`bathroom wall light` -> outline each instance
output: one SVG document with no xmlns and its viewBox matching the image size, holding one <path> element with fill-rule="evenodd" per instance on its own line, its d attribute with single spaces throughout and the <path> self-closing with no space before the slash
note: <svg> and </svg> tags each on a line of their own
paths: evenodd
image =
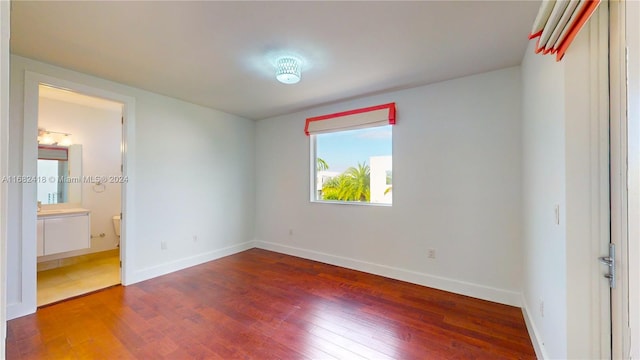
<svg viewBox="0 0 640 360">
<path fill-rule="evenodd" d="M 62 146 L 68 146 L 72 145 L 72 141 L 70 135 L 71 134 L 65 134 L 63 138 L 62 139 L 59 144 Z"/>
<path fill-rule="evenodd" d="M 280 58 L 276 62 L 276 79 L 282 83 L 287 84 L 294 84 L 299 82 L 301 78 L 301 63 L 300 59 L 290 56 L 285 56 Z"/>
<path fill-rule="evenodd" d="M 47 130 L 43 128 L 38 128 L 38 144 L 68 146 L 72 145 L 71 136 L 73 134 L 69 133 L 59 132 Z"/>
<path fill-rule="evenodd" d="M 49 132 L 44 132 L 42 136 L 39 141 L 39 143 L 47 145 L 50 145 L 55 143 L 55 141 L 52 136 Z"/>
</svg>

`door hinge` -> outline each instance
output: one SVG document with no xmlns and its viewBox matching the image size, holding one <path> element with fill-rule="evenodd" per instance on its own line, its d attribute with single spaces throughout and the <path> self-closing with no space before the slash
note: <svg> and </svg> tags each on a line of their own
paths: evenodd
<svg viewBox="0 0 640 360">
<path fill-rule="evenodd" d="M 616 284 L 616 273 L 615 250 L 615 244 L 609 244 L 609 256 L 599 257 L 599 261 L 604 264 L 608 266 L 608 272 L 603 276 L 608 279 L 610 288 L 615 288 Z"/>
<path fill-rule="evenodd" d="M 122 268 L 122 261 L 119 262 L 119 267 Z"/>
</svg>

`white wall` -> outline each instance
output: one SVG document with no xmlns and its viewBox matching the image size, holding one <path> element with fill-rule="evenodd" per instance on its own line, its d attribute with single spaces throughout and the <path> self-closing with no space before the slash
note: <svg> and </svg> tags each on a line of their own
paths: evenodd
<svg viewBox="0 0 640 360">
<path fill-rule="evenodd" d="M 541 350 L 544 358 L 565 358 L 567 349 L 567 326 L 566 303 L 567 299 L 566 256 L 565 185 L 566 181 L 565 168 L 565 98 L 564 90 L 565 62 L 556 63 L 554 56 L 541 56 L 534 53 L 532 41 L 521 64 L 523 91 L 522 111 L 523 115 L 522 135 L 523 251 L 524 256 L 523 287 L 524 301 L 523 306 L 532 322 L 534 330 L 543 346 Z M 555 205 L 559 205 L 561 222 L 557 225 L 555 219 Z M 541 302 L 544 302 L 544 318 L 540 310 Z"/>
<path fill-rule="evenodd" d="M 250 247 L 252 243 L 255 205 L 254 164 L 255 155 L 254 122 L 242 118 L 145 91 L 16 56 L 11 56 L 11 90 L 9 160 L 9 173 L 18 176 L 22 171 L 24 71 L 27 70 L 135 98 L 135 132 L 129 142 L 136 148 L 131 163 L 135 164 L 135 185 L 126 191 L 132 191 L 135 204 L 134 213 L 127 216 L 135 219 L 134 233 L 127 239 L 131 244 L 132 251 L 127 254 L 133 275 L 129 282 L 135 282 L 209 260 Z M 8 289 L 9 317 L 21 316 L 24 288 L 34 284 L 22 284 L 20 276 L 23 260 L 21 251 L 22 229 L 21 218 L 23 186 L 11 183 L 9 193 Z M 167 242 L 167 250 L 161 250 L 161 242 Z"/>
<path fill-rule="evenodd" d="M 566 55 L 565 82 L 566 215 L 567 245 L 567 356 L 574 359 L 595 358 L 607 358 L 611 356 L 611 332 L 610 291 L 608 282 L 603 275 L 609 270 L 598 261 L 598 257 L 608 255 L 608 245 L 610 241 L 609 158 L 609 96 L 608 61 L 609 51 L 608 6 L 604 2 L 591 17 L 588 24 L 574 41 Z"/>
<path fill-rule="evenodd" d="M 257 122 L 256 161 L 258 173 L 256 235 L 259 246 L 499 302 L 518 305 L 520 300 L 521 253 L 520 234 L 521 188 L 520 165 L 521 122 L 520 69 L 515 67 L 407 90 L 388 93 L 264 120 Z M 309 203 L 309 139 L 303 133 L 305 118 L 388 102 L 397 102 L 398 123 L 393 129 L 393 205 L 389 207 Z M 427 260 L 427 250 L 436 249 L 437 260 Z"/>
<path fill-rule="evenodd" d="M 82 145 L 82 175 L 94 177 L 120 175 L 122 130 L 121 119 L 122 111 L 88 106 L 47 98 L 40 97 L 38 126 L 52 131 L 71 133 L 72 143 Z M 108 250 L 117 248 L 118 238 L 115 233 L 112 221 L 113 216 L 121 213 L 121 184 L 116 182 L 107 183 L 102 187 L 95 188 L 93 183 L 85 182 L 82 185 L 82 207 L 91 210 L 91 248 L 72 253 L 77 255 Z M 50 260 L 70 255 L 71 254 L 58 254 L 37 259 L 41 261 Z M 105 237 L 99 237 L 100 233 L 105 233 Z"/>
<path fill-rule="evenodd" d="M 562 358 L 581 359 L 610 357 L 609 291 L 607 281 L 603 278 L 606 268 L 598 263 L 597 257 L 607 255 L 607 245 L 609 241 L 608 150 L 607 9 L 602 5 L 573 43 L 562 62 L 556 62 L 554 57 L 536 55 L 531 42 L 521 65 L 523 89 L 522 95 L 523 125 L 522 177 L 523 209 L 523 309 L 538 355 L 544 358 Z M 560 206 L 560 223 L 556 224 L 554 206 Z"/>
</svg>

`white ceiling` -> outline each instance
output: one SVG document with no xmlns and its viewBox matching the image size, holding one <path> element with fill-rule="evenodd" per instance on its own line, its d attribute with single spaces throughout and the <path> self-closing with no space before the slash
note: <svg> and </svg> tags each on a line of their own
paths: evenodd
<svg viewBox="0 0 640 360">
<path fill-rule="evenodd" d="M 253 119 L 262 119 L 319 105 L 391 90 L 407 88 L 520 64 L 527 44 L 527 36 L 539 6 L 539 1 L 307 2 L 243 2 L 171 1 L 167 2 L 27 1 L 12 1 L 11 26 L 11 48 L 13 53 Z M 272 56 L 289 50 L 305 60 L 301 83 L 284 86 L 275 80 Z"/>
</svg>

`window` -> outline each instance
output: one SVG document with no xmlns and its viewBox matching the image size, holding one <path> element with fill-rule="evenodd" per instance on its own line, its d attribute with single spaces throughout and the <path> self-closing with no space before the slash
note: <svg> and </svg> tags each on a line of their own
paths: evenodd
<svg viewBox="0 0 640 360">
<path fill-rule="evenodd" d="M 312 201 L 318 201 L 375 204 L 392 204 L 392 126 L 395 122 L 395 103 L 383 105 L 307 119 L 306 133 L 311 136 L 312 182 Z"/>
</svg>

